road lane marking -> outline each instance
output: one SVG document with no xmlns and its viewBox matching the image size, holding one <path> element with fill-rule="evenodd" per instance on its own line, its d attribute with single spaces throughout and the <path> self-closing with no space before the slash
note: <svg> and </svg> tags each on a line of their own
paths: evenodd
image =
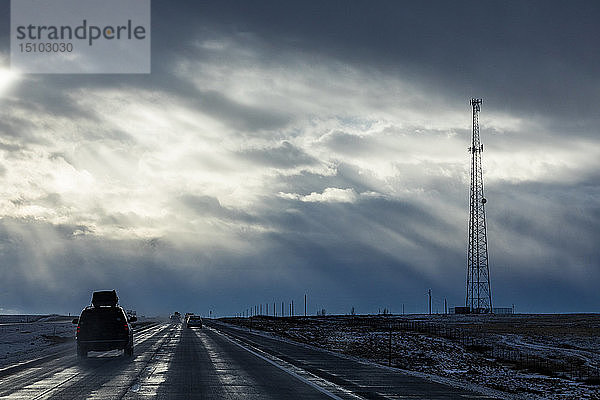
<svg viewBox="0 0 600 400">
<path fill-rule="evenodd" d="M 333 393 L 316 383 L 302 376 L 290 368 L 294 368 L 309 376 L 315 380 L 326 384 L 340 391 L 357 399 L 364 399 L 340 386 L 325 380 L 314 375 L 309 372 L 285 362 L 274 356 L 268 355 L 274 359 L 271 359 L 245 346 L 226 334 L 211 327 L 205 327 L 208 329 L 223 337 L 232 343 L 261 359 L 265 361 L 315 389 L 333 399 L 338 400 L 343 400 L 342 398 Z"/>
</svg>

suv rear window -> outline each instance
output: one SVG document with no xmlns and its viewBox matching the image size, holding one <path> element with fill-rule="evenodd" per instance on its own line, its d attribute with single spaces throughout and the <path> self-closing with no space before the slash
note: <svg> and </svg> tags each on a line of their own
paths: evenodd
<svg viewBox="0 0 600 400">
<path fill-rule="evenodd" d="M 119 308 L 115 307 L 97 307 L 84 310 L 81 316 L 80 321 L 81 325 L 91 324 L 96 325 L 96 324 L 125 323 L 127 321 L 124 314 Z"/>
</svg>

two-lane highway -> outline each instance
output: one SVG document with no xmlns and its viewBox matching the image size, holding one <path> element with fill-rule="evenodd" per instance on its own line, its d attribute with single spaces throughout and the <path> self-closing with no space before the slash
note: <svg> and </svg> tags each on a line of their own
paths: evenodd
<svg viewBox="0 0 600 400">
<path fill-rule="evenodd" d="M 151 388 L 151 379 L 141 381 L 142 389 L 158 393 L 158 398 L 174 398 L 187 399 L 191 398 L 236 399 L 320 399 L 329 398 L 316 388 L 302 383 L 290 374 L 235 344 L 213 329 L 183 328 L 178 340 L 173 343 L 175 347 L 168 352 L 172 355 L 169 365 L 169 372 L 157 388 Z"/>
<path fill-rule="evenodd" d="M 74 347 L 72 354 L 57 353 L 55 359 L 41 360 L 10 369 L 0 370 L 0 399 L 136 399 L 143 398 L 176 399 L 368 399 L 395 398 L 420 399 L 478 399 L 491 398 L 405 375 L 392 370 L 338 356 L 332 353 L 211 322 L 203 328 L 186 328 L 179 324 L 161 324 L 147 327 L 135 333 L 135 353 L 132 359 L 120 356 L 118 352 L 91 353 L 89 360 L 77 360 Z"/>
</svg>

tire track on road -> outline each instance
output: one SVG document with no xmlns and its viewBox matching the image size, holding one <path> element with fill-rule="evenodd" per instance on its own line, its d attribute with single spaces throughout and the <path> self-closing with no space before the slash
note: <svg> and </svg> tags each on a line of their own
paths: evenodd
<svg viewBox="0 0 600 400">
<path fill-rule="evenodd" d="M 0 391 L 0 397 L 10 399 L 46 399 L 59 395 L 63 398 L 87 398 L 83 395 L 80 383 L 87 382 L 88 387 L 94 380 L 95 373 L 103 368 L 109 368 L 115 372 L 119 366 L 124 366 L 124 358 L 106 357 L 110 352 L 101 353 L 99 357 L 92 358 L 78 362 L 74 349 L 70 354 L 51 361 L 45 362 L 38 360 L 32 360 L 36 367 L 29 367 L 25 365 L 18 366 L 19 371 L 0 380 L 0 387 L 8 389 Z M 146 347 L 146 342 L 169 327 L 156 325 L 139 331 L 134 339 L 137 346 Z"/>
</svg>

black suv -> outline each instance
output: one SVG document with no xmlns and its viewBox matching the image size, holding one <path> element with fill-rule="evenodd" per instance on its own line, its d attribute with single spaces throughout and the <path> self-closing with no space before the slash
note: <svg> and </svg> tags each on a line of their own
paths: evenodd
<svg viewBox="0 0 600 400">
<path fill-rule="evenodd" d="M 83 358 L 87 357 L 88 351 L 105 351 L 119 349 L 123 349 L 125 356 L 133 356 L 133 334 L 130 322 L 134 322 L 138 319 L 135 316 L 128 318 L 122 307 L 118 306 L 118 298 L 115 290 L 112 291 L 104 291 L 94 292 L 92 299 L 92 305 L 83 309 L 79 318 L 74 319 L 72 323 L 77 324 L 77 353 L 79 357 Z"/>
</svg>

